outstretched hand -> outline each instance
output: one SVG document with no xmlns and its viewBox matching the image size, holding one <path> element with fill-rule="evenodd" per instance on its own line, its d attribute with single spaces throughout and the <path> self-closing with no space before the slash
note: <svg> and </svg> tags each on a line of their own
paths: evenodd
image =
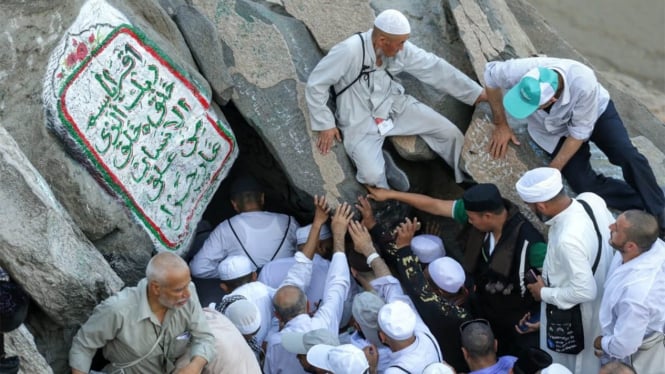
<svg viewBox="0 0 665 374">
<path fill-rule="evenodd" d="M 338 236 L 343 240 L 343 238 L 346 234 L 350 222 L 353 216 L 353 211 L 351 207 L 348 203 L 345 202 L 338 206 L 332 218 L 331 223 L 331 228 L 333 235 Z"/>
<path fill-rule="evenodd" d="M 354 250 L 359 253 L 364 255 L 366 257 L 372 253 L 376 252 L 373 244 L 372 239 L 366 227 L 357 221 L 352 221 L 349 226 L 349 233 L 353 241 L 354 245 Z"/>
<path fill-rule="evenodd" d="M 369 192 L 369 193 L 366 198 L 376 201 L 381 202 L 390 199 L 389 195 L 391 191 L 392 190 L 366 185 L 365 186 Z"/>
<path fill-rule="evenodd" d="M 363 196 L 358 196 L 358 202 L 355 207 L 361 214 L 362 218 L 361 222 L 369 231 L 376 225 L 376 221 L 374 215 L 373 210 L 367 198 Z"/>
<path fill-rule="evenodd" d="M 508 143 L 512 141 L 516 145 L 521 145 L 517 137 L 514 133 L 512 129 L 507 125 L 497 125 L 494 129 L 489 145 L 489 150 L 490 154 L 494 159 L 499 158 L 503 158 L 507 152 L 509 145 Z"/>
<path fill-rule="evenodd" d="M 412 221 L 407 217 L 396 229 L 395 247 L 398 249 L 410 245 L 412 239 L 416 231 L 421 227 L 416 217 Z"/>
<path fill-rule="evenodd" d="M 315 195 L 314 198 L 315 212 L 313 221 L 313 225 L 322 226 L 327 220 L 329 216 L 330 208 L 327 203 L 325 196 L 321 196 Z"/>
<path fill-rule="evenodd" d="M 317 143 L 317 147 L 322 155 L 328 154 L 333 145 L 335 141 L 342 142 L 341 135 L 337 126 L 327 130 L 320 131 L 318 134 Z"/>
</svg>

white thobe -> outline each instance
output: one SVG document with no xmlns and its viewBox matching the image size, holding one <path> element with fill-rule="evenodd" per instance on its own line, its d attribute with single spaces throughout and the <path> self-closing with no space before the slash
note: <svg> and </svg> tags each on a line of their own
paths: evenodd
<svg viewBox="0 0 665 374">
<path fill-rule="evenodd" d="M 350 274 L 345 253 L 338 252 L 333 255 L 326 279 L 326 287 L 321 305 L 313 316 L 306 314 L 299 315 L 287 322 L 280 332 L 269 336 L 264 367 L 264 373 L 268 374 L 279 373 L 290 374 L 305 373 L 295 355 L 285 350 L 281 343 L 281 334 L 286 331 L 303 332 L 324 328 L 328 329 L 337 336 L 339 323 L 342 316 L 344 304 L 350 285 Z M 311 270 L 311 260 L 309 264 Z"/>
<path fill-rule="evenodd" d="M 561 137 L 570 136 L 575 139 L 582 140 L 588 140 L 592 134 L 596 121 L 606 109 L 610 99 L 609 93 L 598 81 L 592 69 L 582 63 L 568 59 L 544 57 L 537 57 L 500 61 L 487 62 L 484 77 L 486 86 L 494 88 L 510 89 L 515 86 L 528 71 L 536 67 L 542 67 L 554 69 L 562 75 L 564 86 L 562 94 L 558 101 L 554 103 L 548 113 L 543 110 L 538 110 L 527 118 L 528 128 L 529 133 L 536 143 L 549 153 L 553 152 Z"/>
<path fill-rule="evenodd" d="M 392 353 L 391 359 L 385 372 L 387 374 L 391 373 L 396 374 L 404 373 L 403 369 L 411 373 L 420 373 L 430 364 L 436 362 L 440 362 L 444 359 L 437 341 L 432 335 L 429 329 L 418 313 L 410 298 L 404 293 L 399 282 L 393 275 L 378 278 L 370 282 L 372 286 L 383 299 L 388 303 L 398 300 L 402 301 L 408 304 L 416 316 L 416 323 L 414 334 L 416 338 L 414 343 L 403 349 Z"/>
<path fill-rule="evenodd" d="M 577 196 L 591 206 L 601 234 L 602 253 L 595 274 L 591 274 L 598 248 L 598 239 L 593 225 L 582 205 L 574 199 L 570 206 L 545 223 L 550 226 L 548 238 L 547 251 L 543 266 L 543 277 L 547 285 L 541 291 L 542 304 L 541 312 L 540 346 L 552 356 L 554 362 L 562 364 L 575 373 L 596 373 L 599 369 L 599 360 L 594 354 L 593 341 L 600 332 L 600 327 L 597 316 L 606 275 L 613 255 L 613 250 L 608 241 L 610 236 L 609 225 L 615 221 L 602 198 L 593 193 L 583 193 Z M 546 303 L 552 304 L 562 309 L 568 309 L 578 304 L 582 305 L 581 309 L 585 349 L 577 355 L 556 353 L 547 348 L 546 339 L 546 331 L 547 319 L 545 311 Z"/>
<path fill-rule="evenodd" d="M 392 119 L 395 126 L 384 136 L 420 135 L 427 144 L 455 170 L 456 178 L 460 183 L 462 176 L 458 163 L 464 137 L 458 128 L 444 117 L 406 93 L 404 87 L 396 80 L 391 78 L 387 72 L 394 77 L 400 73 L 405 72 L 442 93 L 449 94 L 471 106 L 483 91 L 481 86 L 443 59 L 418 47 L 407 41 L 402 50 L 393 57 L 383 57 L 381 66 L 376 65 L 377 58 L 371 39 L 372 30 L 362 33 L 364 46 L 357 35 L 353 35 L 334 46 L 312 71 L 307 82 L 306 97 L 310 115 L 311 129 L 318 132 L 336 127 L 335 117 L 344 136 L 344 145 L 347 153 L 354 161 L 358 169 L 357 179 L 361 182 L 387 187 L 381 150 L 384 138 L 379 134 L 375 119 Z M 329 88 L 332 84 L 338 93 L 357 78 L 363 64 L 372 72 L 364 76 L 337 97 L 337 111 L 334 116 L 327 104 L 329 97 Z"/>
<path fill-rule="evenodd" d="M 606 282 L 599 314 L 602 338 L 601 342 L 603 351 L 612 357 L 622 360 L 635 353 L 645 337 L 658 333 L 662 334 L 665 323 L 665 243 L 659 238 L 650 249 L 624 264 L 621 253 L 617 252 L 612 261 Z M 665 357 L 661 357 L 663 361 L 661 368 L 665 369 Z"/>
<path fill-rule="evenodd" d="M 384 373 L 388 366 L 390 366 L 391 359 L 392 353 L 389 347 L 382 345 L 377 347 L 378 356 L 377 373 Z M 353 345 L 361 349 L 363 349 L 372 343 L 365 339 L 356 331 L 350 335 L 348 343 Z M 347 342 L 342 342 L 340 337 L 340 343 L 344 344 Z"/>
<path fill-rule="evenodd" d="M 272 212 L 256 211 L 254 212 L 244 212 L 224 221 L 217 226 L 206 240 L 200 250 L 190 261 L 190 267 L 193 277 L 204 278 L 218 278 L 218 272 L 217 267 L 222 260 L 231 255 L 240 255 L 247 256 L 243 247 L 259 268 L 274 258 L 292 257 L 296 249 L 296 237 L 295 233 L 299 226 L 298 222 L 291 216 L 289 224 L 289 216 Z M 233 229 L 238 237 L 234 236 Z M 286 237 L 282 243 L 285 233 Z"/>
</svg>

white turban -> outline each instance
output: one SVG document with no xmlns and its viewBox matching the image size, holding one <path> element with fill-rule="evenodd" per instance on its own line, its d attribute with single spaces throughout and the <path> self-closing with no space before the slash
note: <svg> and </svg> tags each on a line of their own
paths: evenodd
<svg viewBox="0 0 665 374">
<path fill-rule="evenodd" d="M 562 190 L 563 186 L 561 173 L 558 169 L 547 167 L 541 167 L 526 172 L 517 182 L 515 186 L 518 193 L 523 201 L 527 203 L 535 203 L 548 201 L 554 197 Z"/>
<path fill-rule="evenodd" d="M 394 35 L 403 35 L 410 34 L 410 30 L 411 31 L 409 22 L 405 16 L 400 12 L 396 10 L 392 9 L 387 9 L 380 13 L 375 19 L 374 26 L 386 33 Z"/>
</svg>

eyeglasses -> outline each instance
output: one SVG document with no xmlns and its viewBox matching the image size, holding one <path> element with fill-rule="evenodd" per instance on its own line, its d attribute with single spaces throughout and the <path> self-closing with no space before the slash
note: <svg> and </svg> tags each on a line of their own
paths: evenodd
<svg viewBox="0 0 665 374">
<path fill-rule="evenodd" d="M 463 322 L 459 327 L 460 334 L 462 334 L 465 329 L 470 325 L 474 323 L 478 323 L 483 324 L 491 328 L 490 322 L 489 321 L 485 319 L 479 318 L 480 319 L 476 319 Z"/>
</svg>

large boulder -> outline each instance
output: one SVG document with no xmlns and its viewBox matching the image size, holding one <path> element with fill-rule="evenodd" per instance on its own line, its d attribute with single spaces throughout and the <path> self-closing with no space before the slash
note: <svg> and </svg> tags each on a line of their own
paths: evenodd
<svg viewBox="0 0 665 374">
<path fill-rule="evenodd" d="M 0 267 L 6 270 L 17 283 L 21 284 L 35 302 L 53 321 L 62 326 L 84 322 L 92 308 L 100 301 L 121 288 L 123 284 L 102 256 L 82 233 L 59 203 L 38 171 L 32 166 L 11 136 L 0 126 L 0 173 L 2 180 L 0 199 L 3 203 L 2 215 L 0 215 Z"/>
<path fill-rule="evenodd" d="M 0 126 L 0 173 L 2 180 L 0 195 L 3 207 L 0 217 L 0 266 L 8 272 L 15 281 L 23 286 L 42 315 L 38 322 L 49 321 L 43 327 L 33 326 L 36 335 L 51 337 L 42 339 L 39 345 L 42 350 L 49 353 L 50 358 L 58 357 L 66 364 L 66 353 L 70 344 L 72 331 L 80 324 L 84 322 L 95 305 L 121 288 L 123 283 L 100 253 L 85 236 L 58 202 L 44 179 L 30 163 L 9 134 Z M 22 356 L 30 355 L 19 347 Z M 50 364 L 63 367 L 63 363 L 57 364 L 49 360 Z M 51 332 L 46 336 L 44 329 Z M 27 371 L 33 373 L 43 371 Z"/>
<path fill-rule="evenodd" d="M 206 81 L 199 73 L 176 26 L 157 3 L 91 0 L 81 7 L 79 14 L 52 53 L 45 76 L 43 96 L 47 125 L 63 142 L 68 153 L 81 162 L 107 192 L 127 208 L 124 221 L 134 219 L 148 235 L 153 245 L 142 248 L 121 248 L 132 251 L 170 250 L 182 254 L 188 250 L 194 236 L 196 226 L 211 197 L 227 173 L 237 154 L 234 136 L 219 109 L 212 102 L 212 92 Z M 83 196 L 78 204 L 91 204 Z"/>
</svg>

